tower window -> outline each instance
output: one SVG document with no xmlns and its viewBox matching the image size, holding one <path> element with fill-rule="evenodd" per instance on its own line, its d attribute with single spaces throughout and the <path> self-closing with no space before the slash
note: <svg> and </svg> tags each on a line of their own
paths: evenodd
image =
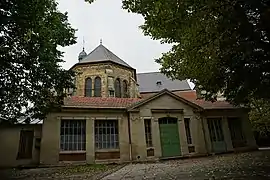
<svg viewBox="0 0 270 180">
<path fill-rule="evenodd" d="M 124 98 L 128 98 L 128 84 L 126 80 L 124 80 L 123 83 L 123 96 Z"/>
<path fill-rule="evenodd" d="M 95 79 L 95 83 L 93 84 L 95 84 L 94 89 L 94 96 L 97 97 L 101 97 L 101 78 L 100 77 L 96 77 Z"/>
<path fill-rule="evenodd" d="M 115 97 L 121 97 L 121 87 L 120 80 L 118 77 L 115 81 Z"/>
<path fill-rule="evenodd" d="M 85 97 L 91 97 L 92 95 L 92 79 L 91 78 L 87 78 L 85 81 Z"/>
</svg>

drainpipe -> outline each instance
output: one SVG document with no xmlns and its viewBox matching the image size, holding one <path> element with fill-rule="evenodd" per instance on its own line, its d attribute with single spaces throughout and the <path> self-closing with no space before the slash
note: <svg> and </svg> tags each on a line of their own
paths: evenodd
<svg viewBox="0 0 270 180">
<path fill-rule="evenodd" d="M 131 135 L 131 125 L 130 112 L 127 112 L 128 118 L 128 128 L 129 142 L 129 158 L 131 162 L 132 160 L 132 150 Z"/>
</svg>

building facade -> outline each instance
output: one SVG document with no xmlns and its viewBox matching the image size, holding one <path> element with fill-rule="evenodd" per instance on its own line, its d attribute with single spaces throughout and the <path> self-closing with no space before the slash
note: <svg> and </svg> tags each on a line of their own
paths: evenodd
<svg viewBox="0 0 270 180">
<path fill-rule="evenodd" d="M 69 162 L 97 163 L 141 161 L 155 160 L 178 157 L 195 156 L 254 149 L 257 147 L 248 118 L 248 109 L 236 107 L 224 101 L 210 102 L 197 99 L 196 91 L 191 90 L 187 81 L 171 80 L 161 73 L 145 73 L 137 74 L 135 69 L 131 67 L 101 44 L 88 55 L 83 49 L 79 56 L 79 62 L 72 67 L 76 74 L 75 83 L 76 87 L 65 100 L 60 112 L 53 112 L 48 115 L 39 129 L 31 127 L 35 135 L 28 133 L 27 140 L 20 140 L 16 146 L 10 147 L 16 152 L 21 148 L 23 152 L 32 150 L 32 155 L 25 158 L 32 159 L 26 163 L 54 164 Z M 27 162 L 18 160 L 18 154 L 5 159 L 11 165 L 19 165 Z M 16 141 L 26 136 L 21 128 L 16 128 Z M 0 144 L 9 143 L 1 139 L 7 135 L 0 130 Z M 8 149 L 1 147 L 1 151 L 8 151 Z"/>
</svg>

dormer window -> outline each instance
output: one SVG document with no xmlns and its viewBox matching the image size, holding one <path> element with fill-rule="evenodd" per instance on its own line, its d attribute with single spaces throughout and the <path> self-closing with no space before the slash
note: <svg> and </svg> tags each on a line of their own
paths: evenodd
<svg viewBox="0 0 270 180">
<path fill-rule="evenodd" d="M 162 86 L 162 82 L 161 81 L 157 81 L 156 84 L 158 87 Z"/>
</svg>

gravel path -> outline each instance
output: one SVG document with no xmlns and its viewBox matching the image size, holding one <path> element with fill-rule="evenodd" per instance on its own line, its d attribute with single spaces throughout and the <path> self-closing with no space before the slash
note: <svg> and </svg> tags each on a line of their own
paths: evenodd
<svg viewBox="0 0 270 180">
<path fill-rule="evenodd" d="M 53 180 L 87 180 L 85 179 L 93 180 L 100 179 L 122 168 L 125 165 L 79 165 L 75 166 L 58 167 L 50 168 L 41 168 L 29 169 L 17 170 L 19 169 L 4 170 L 0 171 L 0 179 L 3 180 Z"/>
<path fill-rule="evenodd" d="M 199 158 L 194 159 L 176 160 L 160 161 L 162 162 L 155 163 L 119 165 L 90 165 L 72 166 L 53 168 L 42 168 L 32 169 L 0 171 L 0 179 L 3 180 L 47 180 L 51 179 L 56 180 L 95 180 L 99 179 L 106 180 L 141 180 L 145 179 L 150 180 L 168 180 L 173 179 L 190 180 L 201 180 L 218 179 L 227 180 L 232 179 L 259 180 L 270 179 L 270 150 L 262 150 L 253 152 L 246 153 L 230 154 Z"/>
<path fill-rule="evenodd" d="M 145 179 L 152 180 L 165 179 L 163 180 L 176 179 L 186 180 L 190 179 L 194 180 L 217 179 L 234 179 L 257 180 L 270 179 L 270 151 L 256 151 L 256 152 L 233 154 L 230 154 L 208 157 L 194 159 L 178 160 L 174 160 L 164 161 L 159 163 L 147 164 L 131 164 L 103 178 L 103 180 L 117 180 L 121 179 L 134 180 L 141 180 Z"/>
</svg>

